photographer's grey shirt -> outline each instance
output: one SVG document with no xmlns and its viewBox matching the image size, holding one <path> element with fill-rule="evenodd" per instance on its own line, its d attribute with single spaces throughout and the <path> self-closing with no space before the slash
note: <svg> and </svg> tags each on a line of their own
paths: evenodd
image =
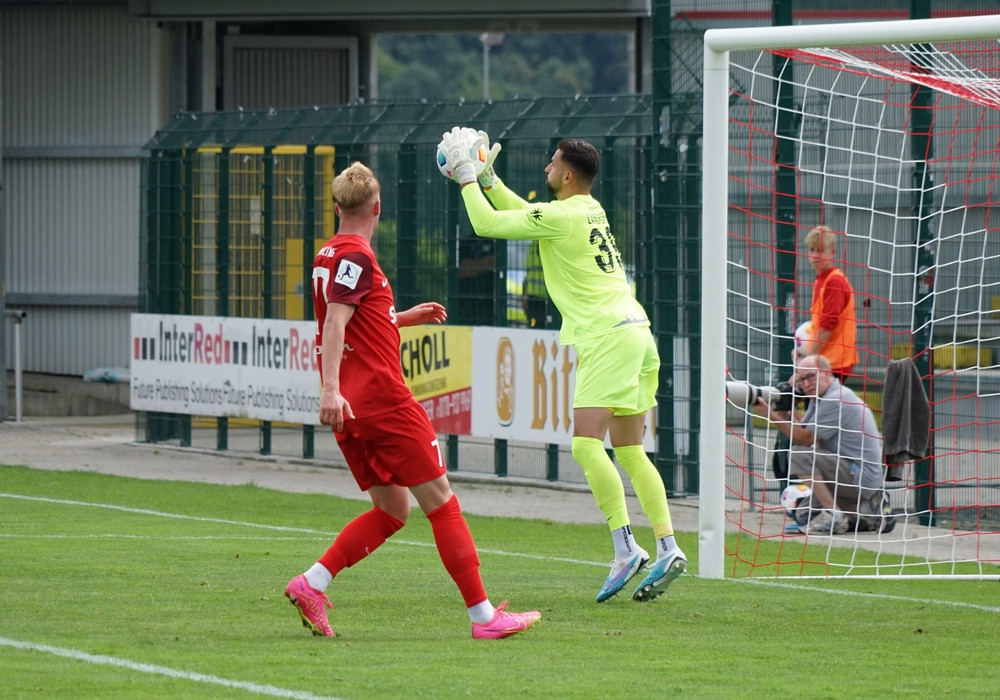
<svg viewBox="0 0 1000 700">
<path fill-rule="evenodd" d="M 816 439 L 816 447 L 846 459 L 861 470 L 861 480 L 855 474 L 855 482 L 866 488 L 881 489 L 883 485 L 882 439 L 873 414 L 870 409 L 855 392 L 835 379 L 823 395 L 811 401 L 801 422 L 802 426 L 812 431 Z"/>
</svg>

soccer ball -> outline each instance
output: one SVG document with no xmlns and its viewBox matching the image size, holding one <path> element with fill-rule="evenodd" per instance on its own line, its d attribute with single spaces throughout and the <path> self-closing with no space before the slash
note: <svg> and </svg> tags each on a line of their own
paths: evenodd
<svg viewBox="0 0 1000 700">
<path fill-rule="evenodd" d="M 463 128 L 461 133 L 470 157 L 476 167 L 476 172 L 478 176 L 485 168 L 487 160 L 489 154 L 479 137 L 478 132 L 470 128 Z M 453 172 L 449 167 L 448 158 L 439 145 L 436 154 L 436 160 L 438 168 L 442 175 L 450 179 L 453 179 Z"/>
<path fill-rule="evenodd" d="M 439 145 L 436 154 L 436 160 L 438 168 L 442 175 L 450 179 L 452 175 L 452 173 L 448 166 L 447 158 Z"/>
<path fill-rule="evenodd" d="M 784 508 L 788 517 L 801 525 L 808 523 L 811 497 L 811 488 L 805 484 L 799 483 L 789 484 L 783 491 L 780 498 L 780 503 Z"/>
<path fill-rule="evenodd" d="M 795 331 L 794 336 L 794 348 L 796 353 L 800 356 L 804 356 L 804 351 L 811 338 L 812 332 L 811 322 L 807 321 L 799 326 Z"/>
</svg>

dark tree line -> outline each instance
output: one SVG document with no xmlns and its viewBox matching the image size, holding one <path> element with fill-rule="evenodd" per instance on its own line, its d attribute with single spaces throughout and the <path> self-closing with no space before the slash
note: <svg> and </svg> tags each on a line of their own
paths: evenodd
<svg viewBox="0 0 1000 700">
<path fill-rule="evenodd" d="M 631 36 L 624 33 L 562 33 L 558 34 L 507 34 L 501 45 L 490 47 L 490 97 L 495 100 L 521 97 L 623 94 L 633 92 Z M 481 100 L 483 95 L 483 46 L 478 34 L 395 34 L 379 36 L 378 43 L 379 100 Z"/>
</svg>

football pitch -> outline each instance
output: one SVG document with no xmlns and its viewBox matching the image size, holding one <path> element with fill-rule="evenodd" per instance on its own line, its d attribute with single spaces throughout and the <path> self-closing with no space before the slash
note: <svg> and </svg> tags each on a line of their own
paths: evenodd
<svg viewBox="0 0 1000 700">
<path fill-rule="evenodd" d="M 656 602 L 638 604 L 626 592 L 601 605 L 593 600 L 608 570 L 610 547 L 606 527 L 549 521 L 467 516 L 481 555 L 483 579 L 494 605 L 509 598 L 511 610 L 539 609 L 543 620 L 523 634 L 501 641 L 473 641 L 461 597 L 440 563 L 426 518 L 416 508 L 405 528 L 363 562 L 341 573 L 328 589 L 336 638 L 312 637 L 282 594 L 286 582 L 318 559 L 342 524 L 367 507 L 363 501 L 242 486 L 134 479 L 93 473 L 40 471 L 18 466 L 0 466 L 0 662 L 3 697 L 148 698 L 615 698 L 637 696 L 846 698 L 851 697 L 985 697 L 997 693 L 996 635 L 1000 625 L 1000 585 L 995 581 L 701 579 L 684 575 Z M 691 573 L 698 570 L 696 546 L 688 546 Z M 651 532 L 639 527 L 640 543 L 651 540 Z"/>
</svg>

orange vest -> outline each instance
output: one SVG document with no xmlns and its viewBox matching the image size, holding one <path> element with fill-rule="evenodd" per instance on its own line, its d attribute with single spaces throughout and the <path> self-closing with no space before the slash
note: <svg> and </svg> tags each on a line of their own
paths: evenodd
<svg viewBox="0 0 1000 700">
<path fill-rule="evenodd" d="M 837 324 L 825 346 L 822 353 L 829 361 L 833 371 L 849 370 L 859 360 L 856 348 L 856 327 L 854 294 L 849 282 L 843 272 L 838 268 L 834 268 L 830 276 L 840 275 L 844 280 L 850 292 L 846 306 L 838 319 Z M 812 340 L 817 341 L 819 332 L 821 311 L 824 307 L 826 288 L 825 281 L 818 294 L 814 294 L 810 310 L 811 314 Z"/>
</svg>

